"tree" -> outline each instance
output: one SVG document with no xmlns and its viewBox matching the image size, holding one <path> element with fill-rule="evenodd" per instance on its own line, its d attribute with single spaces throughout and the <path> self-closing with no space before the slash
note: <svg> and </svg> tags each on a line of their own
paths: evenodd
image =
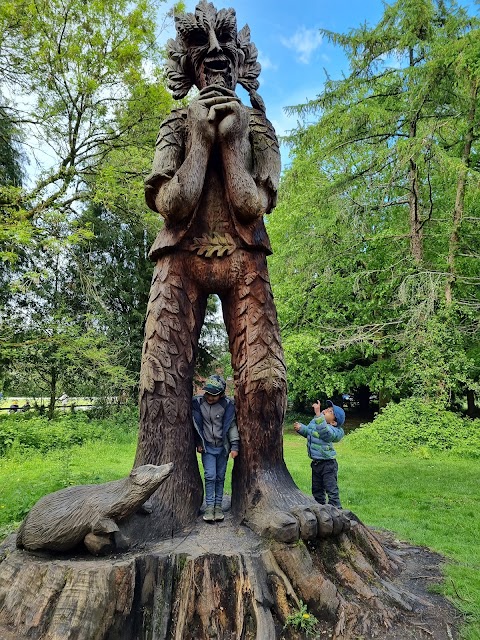
<svg viewBox="0 0 480 640">
<path fill-rule="evenodd" d="M 470 385 L 475 387 L 475 365 L 465 353 L 478 329 L 478 314 L 475 319 L 470 311 L 478 308 L 478 270 L 470 246 L 478 247 L 479 237 L 468 221 L 478 219 L 478 171 L 475 165 L 476 119 L 475 64 L 471 63 L 479 40 L 478 22 L 454 4 L 424 0 L 417 2 L 398 2 L 386 7 L 384 15 L 375 28 L 362 27 L 344 35 L 324 32 L 325 36 L 345 49 L 350 62 L 350 76 L 338 81 L 328 79 L 323 93 L 309 103 L 291 110 L 303 116 L 318 115 L 317 122 L 299 128 L 291 137 L 294 160 L 284 179 L 280 202 L 269 229 L 277 253 L 272 260 L 272 273 L 286 345 L 306 330 L 312 339 L 311 361 L 327 348 L 329 358 L 323 387 L 339 391 L 366 386 L 379 392 L 382 400 L 414 391 L 447 401 Z M 446 321 L 455 346 L 439 337 L 434 351 L 429 340 L 433 326 L 443 326 Z M 287 244 L 279 241 L 284 231 L 307 223 L 308 233 L 302 235 L 302 249 L 292 233 Z M 431 359 L 446 364 L 420 384 L 417 373 Z M 286 285 L 284 264 L 294 271 L 293 286 Z M 309 365 L 300 358 L 299 369 L 305 371 Z M 466 75 L 461 70 L 465 63 L 472 68 Z M 449 292 L 452 277 L 455 281 L 455 293 Z"/>
<path fill-rule="evenodd" d="M 105 245 L 112 238 L 95 239 L 95 233 L 108 231 L 106 225 L 91 226 L 88 209 L 111 208 L 110 224 L 122 233 L 131 222 L 136 230 L 132 242 L 141 239 L 139 247 L 132 247 L 131 253 L 144 254 L 144 229 L 154 233 L 152 219 L 145 215 L 146 208 L 143 204 L 143 176 L 149 164 L 156 128 L 171 105 L 171 97 L 165 88 L 160 68 L 161 54 L 155 38 L 156 5 L 148 0 L 132 3 L 121 0 L 87 4 L 71 0 L 67 2 L 3 3 L 0 12 L 2 33 L 0 55 L 0 66 L 7 69 L 3 77 L 5 89 L 13 98 L 1 106 L 12 127 L 21 128 L 37 168 L 26 185 L 11 183 L 2 210 L 2 232 L 0 248 L 11 263 L 4 284 L 10 300 L 2 305 L 4 357 L 8 353 L 15 363 L 12 374 L 18 381 L 22 366 L 30 371 L 37 360 L 37 371 L 50 361 L 49 392 L 52 407 L 59 383 L 73 385 L 72 376 L 58 373 L 72 370 L 73 360 L 101 347 L 103 374 L 110 370 L 111 380 L 132 385 L 131 353 L 126 354 L 122 344 L 114 344 L 102 317 L 95 317 L 96 306 L 89 295 L 95 291 L 95 284 L 83 277 L 88 270 L 82 262 L 88 241 Z M 100 363 L 89 356 L 93 375 Z M 115 364 L 119 355 L 124 370 L 121 376 Z M 32 347 L 36 340 L 38 358 L 33 357 Z M 140 304 L 137 314 L 144 315 Z M 40 348 L 49 345 L 48 353 Z M 105 261 L 118 259 L 110 255 Z"/>
<path fill-rule="evenodd" d="M 0 17 L 2 28 L 0 63 L 6 71 L 3 77 L 4 86 L 16 100 L 3 106 L 12 122 L 24 130 L 37 170 L 31 188 L 17 189 L 11 196 L 11 205 L 3 211 L 4 220 L 10 230 L 21 224 L 36 233 L 42 226 L 44 216 L 52 210 L 61 211 L 64 216 L 78 214 L 80 204 L 93 196 L 85 184 L 97 173 L 104 158 L 115 149 L 124 148 L 133 139 L 140 120 L 156 117 L 155 109 L 149 100 L 151 84 L 159 81 L 158 65 L 160 54 L 155 38 L 155 5 L 147 0 L 132 3 L 122 0 L 83 3 L 78 0 L 44 0 L 36 3 L 2 2 Z M 163 88 L 162 100 L 169 104 L 170 98 Z M 124 104 L 135 103 L 135 109 L 125 110 Z M 17 234 L 18 244 L 23 245 L 26 239 Z M 145 70 L 147 65 L 154 69 L 149 74 Z M 132 119 L 124 118 L 130 112 Z"/>
</svg>

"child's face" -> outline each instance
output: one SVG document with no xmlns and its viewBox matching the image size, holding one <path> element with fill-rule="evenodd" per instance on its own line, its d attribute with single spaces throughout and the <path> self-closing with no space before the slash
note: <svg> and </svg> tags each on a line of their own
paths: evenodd
<svg viewBox="0 0 480 640">
<path fill-rule="evenodd" d="M 322 411 L 323 414 L 327 423 L 334 426 L 337 424 L 336 421 L 333 409 L 332 407 L 328 407 Z"/>
<path fill-rule="evenodd" d="M 221 394 L 213 395 L 207 392 L 204 392 L 204 398 L 206 402 L 210 405 L 214 404 L 220 400 L 223 394 Z"/>
</svg>

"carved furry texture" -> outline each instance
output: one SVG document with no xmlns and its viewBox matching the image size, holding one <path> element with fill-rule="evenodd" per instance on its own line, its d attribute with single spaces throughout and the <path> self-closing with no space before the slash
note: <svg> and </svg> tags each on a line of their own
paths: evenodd
<svg viewBox="0 0 480 640">
<path fill-rule="evenodd" d="M 111 521 L 116 524 L 131 515 L 169 476 L 173 468 L 172 463 L 163 466 L 145 465 L 134 470 L 127 478 L 99 485 L 89 485 L 69 487 L 45 496 L 34 505 L 22 524 L 17 537 L 17 545 L 30 550 L 45 549 L 63 551 L 71 549 L 80 544 L 89 532 L 114 532 Z"/>
</svg>

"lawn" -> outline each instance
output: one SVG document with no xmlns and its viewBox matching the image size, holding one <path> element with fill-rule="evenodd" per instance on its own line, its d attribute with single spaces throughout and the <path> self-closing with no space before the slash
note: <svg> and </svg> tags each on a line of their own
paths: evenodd
<svg viewBox="0 0 480 640">
<path fill-rule="evenodd" d="M 478 512 L 478 496 L 480 484 L 480 467 L 477 460 L 438 454 L 427 460 L 412 455 L 377 455 L 356 449 L 347 436 L 336 448 L 338 452 L 340 489 L 343 506 L 355 512 L 368 525 L 395 531 L 399 538 L 434 549 L 448 557 L 449 561 L 445 566 L 444 593 L 466 614 L 468 623 L 463 630 L 463 638 L 470 640 L 480 640 L 480 518 Z M 67 485 L 108 481 L 128 474 L 135 455 L 136 437 L 133 430 L 128 433 L 122 432 L 116 442 L 111 439 L 90 442 L 64 450 L 49 451 L 45 454 L 14 452 L 0 459 L 0 537 L 16 527 L 31 505 L 42 495 Z M 304 439 L 294 433 L 290 423 L 285 432 L 285 460 L 298 486 L 310 494 L 310 468 Z"/>
</svg>

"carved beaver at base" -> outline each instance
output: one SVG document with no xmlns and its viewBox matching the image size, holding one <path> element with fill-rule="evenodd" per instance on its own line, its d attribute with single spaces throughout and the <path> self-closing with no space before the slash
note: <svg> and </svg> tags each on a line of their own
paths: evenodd
<svg viewBox="0 0 480 640">
<path fill-rule="evenodd" d="M 111 550 L 112 546 L 111 534 L 120 531 L 117 523 L 125 519 L 137 510 L 172 473 L 173 463 L 157 466 L 149 464 L 134 468 L 127 478 L 102 484 L 69 487 L 44 496 L 29 511 L 17 534 L 17 547 L 33 551 L 38 550 L 68 551 L 83 542 L 89 551 L 96 555 Z"/>
</svg>

